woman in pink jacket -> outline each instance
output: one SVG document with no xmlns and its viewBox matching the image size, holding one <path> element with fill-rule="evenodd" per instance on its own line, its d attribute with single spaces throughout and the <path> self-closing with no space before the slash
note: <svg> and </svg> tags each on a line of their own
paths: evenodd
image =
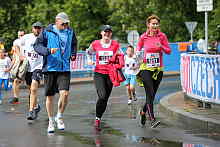
<svg viewBox="0 0 220 147">
<path fill-rule="evenodd" d="M 144 89 L 145 87 L 146 101 L 142 111 L 140 112 L 141 118 L 141 124 L 145 126 L 146 120 L 146 113 L 148 113 L 151 126 L 151 128 L 153 128 L 157 127 L 160 123 L 160 121 L 157 121 L 154 115 L 153 103 L 155 98 L 156 93 L 163 76 L 163 53 L 170 54 L 171 52 L 166 35 L 160 31 L 160 19 L 157 15 L 152 15 L 148 17 L 146 21 L 147 31 L 143 33 L 139 39 L 138 44 L 136 49 L 137 55 L 140 55 L 140 51 L 143 49 L 144 53 L 143 60 L 143 62 L 140 67 L 140 71 L 138 75 L 143 83 Z"/>
</svg>

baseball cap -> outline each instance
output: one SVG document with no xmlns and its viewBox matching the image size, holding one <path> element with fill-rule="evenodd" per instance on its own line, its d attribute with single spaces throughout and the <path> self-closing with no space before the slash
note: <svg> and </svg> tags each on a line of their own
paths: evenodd
<svg viewBox="0 0 220 147">
<path fill-rule="evenodd" d="M 33 23 L 32 26 L 33 27 L 42 27 L 42 23 L 38 21 L 38 22 Z"/>
<path fill-rule="evenodd" d="M 63 23 L 69 23 L 70 21 L 68 16 L 65 12 L 61 12 L 56 15 L 56 19 L 61 19 Z"/>
<path fill-rule="evenodd" d="M 112 27 L 109 25 L 102 25 L 101 27 L 101 31 L 112 31 Z"/>
</svg>

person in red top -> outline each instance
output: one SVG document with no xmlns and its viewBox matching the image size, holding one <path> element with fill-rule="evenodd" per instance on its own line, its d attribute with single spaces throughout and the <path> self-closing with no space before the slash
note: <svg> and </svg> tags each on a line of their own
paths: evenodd
<svg viewBox="0 0 220 147">
<path fill-rule="evenodd" d="M 113 84 L 110 79 L 109 74 L 109 59 L 114 55 L 119 52 L 119 44 L 116 40 L 112 40 L 112 27 L 109 25 L 103 25 L 101 28 L 101 38 L 100 40 L 96 40 L 92 42 L 87 50 L 86 49 L 88 62 L 89 65 L 93 65 L 95 64 L 94 76 L 94 80 L 98 98 L 96 105 L 96 112 L 95 127 L 100 130 L 100 125 L 102 116 L 106 109 L 108 100 L 110 96 L 113 86 Z M 92 54 L 95 53 L 96 55 L 96 61 L 97 62 L 93 63 L 92 58 Z"/>
<path fill-rule="evenodd" d="M 140 56 L 140 52 L 143 48 L 144 53 L 143 56 L 143 62 L 140 67 L 140 71 L 138 75 L 143 83 L 144 89 L 145 87 L 146 101 L 142 111 L 140 112 L 141 118 L 141 124 L 145 126 L 146 120 L 146 112 L 148 113 L 151 124 L 151 129 L 156 127 L 161 123 L 155 119 L 154 112 L 153 104 L 157 90 L 162 79 L 163 75 L 163 53 L 170 54 L 171 50 L 168 44 L 168 40 L 165 34 L 160 31 L 160 19 L 157 15 L 152 15 L 148 17 L 146 21 L 147 31 L 143 33 L 139 39 L 138 44 L 136 50 L 137 55 Z"/>
</svg>

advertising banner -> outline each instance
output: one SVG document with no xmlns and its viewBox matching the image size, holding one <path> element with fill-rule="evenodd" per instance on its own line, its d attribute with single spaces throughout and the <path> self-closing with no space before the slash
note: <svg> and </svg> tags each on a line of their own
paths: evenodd
<svg viewBox="0 0 220 147">
<path fill-rule="evenodd" d="M 71 62 L 71 71 L 91 71 L 93 70 L 95 66 L 89 65 L 87 63 L 87 57 L 85 52 L 78 52 L 77 55 L 77 57 L 75 61 Z M 93 55 L 93 61 L 95 61 L 95 55 Z"/>
<path fill-rule="evenodd" d="M 190 54 L 185 53 L 181 54 L 180 72 L 181 78 L 181 83 L 183 91 L 189 96 L 203 101 L 216 103 L 220 104 L 220 55 L 216 55 L 196 54 Z"/>
</svg>

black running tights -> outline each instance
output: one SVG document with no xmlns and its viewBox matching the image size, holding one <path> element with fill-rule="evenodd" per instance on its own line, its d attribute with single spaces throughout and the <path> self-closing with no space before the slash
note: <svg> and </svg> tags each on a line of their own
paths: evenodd
<svg viewBox="0 0 220 147">
<path fill-rule="evenodd" d="M 106 109 L 108 100 L 110 96 L 112 89 L 113 85 L 110 79 L 108 74 L 103 74 L 95 72 L 94 75 L 94 80 L 97 93 L 98 97 L 98 99 L 96 105 L 96 117 L 101 118 Z"/>
<path fill-rule="evenodd" d="M 160 83 L 162 79 L 163 75 L 163 71 L 160 71 L 157 76 L 157 78 L 155 81 L 152 77 L 155 72 L 156 71 L 143 70 L 142 72 L 141 70 L 139 74 L 143 82 L 145 90 L 146 97 L 146 101 L 144 106 L 143 108 L 143 112 L 148 113 L 150 120 L 154 120 L 155 119 L 154 115 L 154 111 L 153 104 L 155 97 L 157 91 Z"/>
</svg>

